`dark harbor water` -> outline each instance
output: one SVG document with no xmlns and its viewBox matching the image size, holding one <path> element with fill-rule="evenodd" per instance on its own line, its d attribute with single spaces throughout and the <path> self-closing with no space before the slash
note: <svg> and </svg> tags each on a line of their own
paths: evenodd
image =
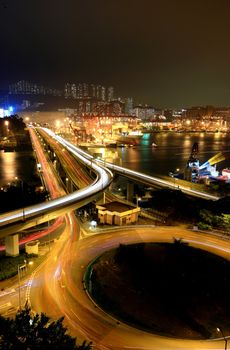
<svg viewBox="0 0 230 350">
<path fill-rule="evenodd" d="M 118 154 L 122 160 L 122 166 L 153 175 L 168 175 L 169 171 L 175 171 L 177 168 L 184 169 L 191 152 L 194 142 L 198 142 L 199 148 L 199 152 L 198 156 L 201 164 L 206 161 L 219 152 L 223 152 L 229 158 L 217 164 L 217 171 L 230 166 L 230 134 L 216 133 L 192 133 L 188 134 L 180 133 L 167 133 L 145 134 L 143 137 L 139 146 L 124 148 L 118 148 Z M 152 147 L 153 141 L 158 147 Z"/>
<path fill-rule="evenodd" d="M 0 152 L 0 186 L 3 186 L 14 181 L 15 177 L 17 177 L 25 181 L 29 181 L 31 178 L 33 173 L 34 167 L 33 152 L 29 151 L 25 151 L 27 152 Z"/>
<path fill-rule="evenodd" d="M 109 149 L 110 148 L 104 148 L 90 149 L 94 153 L 100 153 L 107 161 L 116 163 L 132 169 L 153 175 L 168 175 L 169 171 L 173 171 L 178 168 L 183 169 L 190 155 L 194 142 L 198 142 L 199 146 L 199 155 L 200 163 L 203 163 L 217 153 L 222 151 L 229 158 L 217 164 L 217 169 L 220 170 L 226 167 L 230 167 L 230 134 L 216 133 L 192 133 L 188 134 L 180 133 L 169 133 L 165 133 L 145 134 L 142 139 L 140 145 L 134 147 Z M 13 181 L 16 176 L 25 181 L 29 180 L 33 172 L 33 152 L 0 152 L 0 186 L 1 186 Z M 158 147 L 152 147 L 153 141 Z"/>
</svg>

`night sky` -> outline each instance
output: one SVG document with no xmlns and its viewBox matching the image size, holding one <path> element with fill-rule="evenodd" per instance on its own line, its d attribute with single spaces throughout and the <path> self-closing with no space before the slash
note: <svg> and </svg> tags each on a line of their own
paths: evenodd
<svg viewBox="0 0 230 350">
<path fill-rule="evenodd" d="M 131 96 L 139 103 L 147 103 L 160 107 L 178 107 L 209 104 L 219 106 L 230 106 L 230 0 L 224 0 L 78 0 L 0 0 L 0 88 L 4 88 L 10 83 L 23 79 L 54 87 L 63 88 L 65 82 L 85 82 L 102 84 L 106 86 L 113 85 L 118 95 L 125 97 Z"/>
</svg>

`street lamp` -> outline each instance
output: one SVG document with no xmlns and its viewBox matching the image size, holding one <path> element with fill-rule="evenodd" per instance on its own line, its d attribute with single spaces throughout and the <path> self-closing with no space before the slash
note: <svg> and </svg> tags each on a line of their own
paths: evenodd
<svg viewBox="0 0 230 350">
<path fill-rule="evenodd" d="M 24 202 L 24 185 L 23 180 L 18 178 L 19 177 L 15 177 L 15 180 L 20 182 L 21 190 L 22 207 L 23 221 L 25 221 L 25 217 Z"/>
<path fill-rule="evenodd" d="M 69 178 L 67 176 L 65 180 L 66 180 L 66 189 L 68 193 L 68 184 Z"/>
<path fill-rule="evenodd" d="M 6 119 L 5 124 L 7 128 L 7 131 L 9 131 L 8 126 L 9 128 L 9 121 L 7 120 Z"/>
<path fill-rule="evenodd" d="M 141 199 L 142 198 L 137 196 L 136 198 L 137 204 L 137 208 L 139 206 L 138 203 Z"/>
<path fill-rule="evenodd" d="M 21 309 L 21 274 L 22 272 L 27 270 L 27 266 L 29 265 L 29 266 L 33 265 L 33 261 L 26 262 L 28 261 L 24 260 L 24 264 L 23 265 L 19 265 L 18 263 L 18 287 L 19 303 L 19 312 Z"/>
<path fill-rule="evenodd" d="M 96 229 L 97 223 L 95 220 L 92 220 L 90 223 L 90 225 L 92 229 Z"/>
<path fill-rule="evenodd" d="M 221 328 L 217 328 L 217 332 L 221 333 L 222 336 L 225 342 L 225 348 L 223 349 L 227 350 L 227 339 L 224 334 Z"/>
</svg>

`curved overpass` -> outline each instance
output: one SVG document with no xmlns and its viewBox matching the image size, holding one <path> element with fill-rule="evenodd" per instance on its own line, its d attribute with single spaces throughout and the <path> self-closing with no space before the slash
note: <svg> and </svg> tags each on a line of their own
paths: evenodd
<svg viewBox="0 0 230 350">
<path fill-rule="evenodd" d="M 63 139 L 59 136 L 56 135 L 51 131 L 47 129 L 43 129 L 70 152 L 79 159 L 84 164 L 91 167 L 95 172 L 97 176 L 93 183 L 83 189 L 81 189 L 70 194 L 50 201 L 25 208 L 23 211 L 20 209 L 0 215 L 0 238 L 39 224 L 55 218 L 65 213 L 73 210 L 83 205 L 88 203 L 97 197 L 99 193 L 105 189 L 111 183 L 113 176 L 111 171 L 102 166 L 93 163 L 82 154 L 81 154 L 77 148 L 70 147 L 70 145 Z M 25 217 L 26 221 L 23 221 Z"/>
<path fill-rule="evenodd" d="M 163 187 L 167 187 L 171 189 L 178 189 L 182 191 L 183 193 L 197 197 L 214 201 L 219 199 L 219 197 L 203 192 L 191 189 L 183 185 L 179 185 L 172 183 L 169 181 L 165 180 L 145 174 L 126 168 L 116 165 L 109 163 L 105 163 L 106 167 L 116 172 L 120 175 L 125 176 L 132 179 L 132 180 L 137 181 L 149 186 L 153 185 L 157 185 Z M 98 160 L 99 165 L 100 164 L 104 164 L 104 162 L 100 160 Z"/>
<path fill-rule="evenodd" d="M 99 192 L 103 191 L 108 186 L 112 180 L 112 174 L 110 170 L 114 171 L 121 175 L 125 176 L 148 185 L 148 186 L 157 185 L 174 189 L 178 189 L 187 194 L 210 200 L 218 200 L 219 197 L 206 193 L 188 188 L 182 185 L 178 186 L 168 181 L 113 164 L 96 159 L 96 163 L 93 156 L 73 145 L 47 128 L 42 128 L 48 135 L 52 137 L 80 160 L 85 165 L 92 168 L 96 172 L 97 177 L 91 185 L 63 197 L 47 202 L 25 208 L 23 214 L 21 209 L 0 215 L 0 238 L 42 223 L 48 221 L 88 203 L 97 197 Z M 25 216 L 26 221 L 23 220 Z"/>
<path fill-rule="evenodd" d="M 83 156 L 90 160 L 91 162 L 95 161 L 100 164 L 121 175 L 129 178 L 135 181 L 137 181 L 149 186 L 153 185 L 157 185 L 163 187 L 167 187 L 173 189 L 180 189 L 184 193 L 201 198 L 215 201 L 221 198 L 217 196 L 213 195 L 200 191 L 194 190 L 190 188 L 183 185 L 177 185 L 169 181 L 165 180 L 139 172 L 123 167 L 110 163 L 100 159 L 95 159 L 93 156 L 86 152 L 73 145 L 67 141 L 64 142 L 73 150 L 75 150 Z"/>
</svg>

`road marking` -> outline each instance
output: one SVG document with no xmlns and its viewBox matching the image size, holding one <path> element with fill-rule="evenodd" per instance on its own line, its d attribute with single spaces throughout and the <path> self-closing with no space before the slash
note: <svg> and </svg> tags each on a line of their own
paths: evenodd
<svg viewBox="0 0 230 350">
<path fill-rule="evenodd" d="M 28 305 L 31 305 L 30 299 L 30 295 L 31 289 L 33 282 L 33 280 L 36 274 L 43 266 L 46 262 L 48 260 L 43 261 L 40 265 L 39 264 L 36 268 L 32 273 L 28 281 L 26 291 L 26 303 L 28 303 Z"/>
</svg>

